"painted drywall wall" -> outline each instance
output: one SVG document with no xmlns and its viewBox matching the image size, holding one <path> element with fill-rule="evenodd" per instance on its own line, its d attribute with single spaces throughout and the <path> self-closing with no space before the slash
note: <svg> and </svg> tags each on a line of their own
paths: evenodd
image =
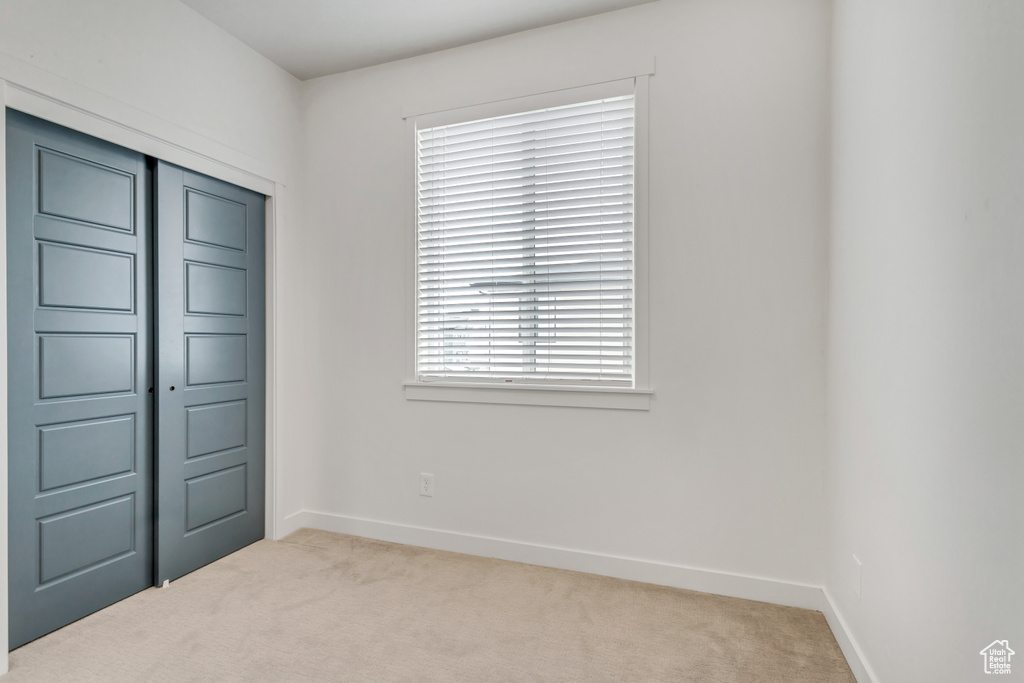
<svg viewBox="0 0 1024 683">
<path fill-rule="evenodd" d="M 835 115 L 828 366 L 828 478 L 827 589 L 879 682 L 987 680 L 980 651 L 997 638 L 1024 653 L 1024 504 L 1024 221 L 1024 4 L 1000 0 L 839 0 L 836 5 L 834 51 Z M 863 563 L 858 581 L 852 555 Z"/>
<path fill-rule="evenodd" d="M 120 101 L 158 115 L 181 126 L 267 162 L 279 169 L 291 166 L 298 131 L 287 123 L 295 118 L 297 80 L 175 0 L 4 0 L 0 7 L 0 51 Z"/>
<path fill-rule="evenodd" d="M 303 398 L 311 415 L 306 508 L 334 515 L 782 580 L 820 585 L 824 429 L 829 3 L 803 0 L 697 0 L 660 2 L 367 69 L 303 83 L 305 223 L 308 288 L 304 292 L 306 354 L 319 375 Z M 648 412 L 406 401 L 404 397 L 411 272 L 406 253 L 415 228 L 410 224 L 412 138 L 401 113 L 424 102 L 466 105 L 517 92 L 542 91 L 653 54 L 658 71 L 650 80 L 650 266 L 652 407 Z M 435 497 L 417 496 L 418 473 L 435 474 Z"/>
<path fill-rule="evenodd" d="M 298 81 L 175 0 L 3 0 L 0 4 L 0 89 L 5 81 L 44 95 L 38 101 L 58 100 L 68 112 L 79 108 L 109 123 L 113 131 L 129 126 L 136 137 L 155 136 L 164 148 L 229 165 L 279 183 L 275 279 L 279 299 L 299 298 L 292 292 L 301 276 L 301 254 L 292 229 L 299 223 L 296 180 L 299 145 Z M 290 452 L 289 435 L 301 434 L 301 430 L 289 430 L 302 364 L 295 344 L 302 341 L 294 308 L 277 307 L 278 383 L 281 428 L 277 437 L 281 452 Z M 300 508 L 298 460 L 282 456 L 277 463 L 284 471 L 278 505 L 281 515 Z M 6 642 L 7 608 L 6 582 L 0 582 L 0 642 Z M 0 487 L 0 526 L 6 534 L 6 484 Z M 6 573 L 6 539 L 0 545 L 0 565 Z M 6 669 L 6 648 L 0 648 L 0 672 Z M 0 480 L 6 479 L 6 459 L 1 457 L 3 474 Z M 6 398 L 6 384 L 0 392 Z"/>
</svg>

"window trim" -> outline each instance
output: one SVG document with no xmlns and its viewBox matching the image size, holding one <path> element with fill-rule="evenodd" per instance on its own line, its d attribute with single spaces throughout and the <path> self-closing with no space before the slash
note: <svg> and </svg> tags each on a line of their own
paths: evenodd
<svg viewBox="0 0 1024 683">
<path fill-rule="evenodd" d="M 622 409 L 629 410 L 648 410 L 653 391 L 618 387 L 589 387 L 574 385 L 559 386 L 538 384 L 512 384 L 508 385 L 473 383 L 441 382 L 422 382 L 410 381 L 404 383 L 405 396 L 407 400 L 498 404 Z"/>
<path fill-rule="evenodd" d="M 407 170 L 407 223 L 411 228 L 406 244 L 406 270 L 410 279 L 406 284 L 406 380 L 403 384 L 405 399 L 410 400 L 648 410 L 653 391 L 650 384 L 648 270 L 649 102 L 649 75 L 643 74 L 630 78 L 445 110 L 406 118 Z M 430 127 L 456 121 L 490 117 L 606 97 L 631 88 L 635 96 L 634 171 L 635 176 L 634 205 L 634 380 L 633 388 L 562 384 L 458 382 L 433 380 L 419 381 L 416 370 L 417 325 L 418 237 L 416 210 L 416 127 Z"/>
</svg>

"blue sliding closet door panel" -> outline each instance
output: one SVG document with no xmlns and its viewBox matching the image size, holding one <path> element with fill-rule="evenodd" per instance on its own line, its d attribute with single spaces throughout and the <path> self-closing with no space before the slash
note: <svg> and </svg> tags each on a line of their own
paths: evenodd
<svg viewBox="0 0 1024 683">
<path fill-rule="evenodd" d="M 264 537 L 265 416 L 264 196 L 158 161 L 156 169 L 157 201 L 156 287 L 157 365 L 157 495 L 159 503 L 156 564 L 158 581 L 174 579 Z"/>
<path fill-rule="evenodd" d="M 150 179 L 144 156 L 14 111 L 7 110 L 7 181 L 9 437 L 9 565 L 10 645 L 12 649 L 153 584 L 152 428 L 151 271 Z"/>
</svg>

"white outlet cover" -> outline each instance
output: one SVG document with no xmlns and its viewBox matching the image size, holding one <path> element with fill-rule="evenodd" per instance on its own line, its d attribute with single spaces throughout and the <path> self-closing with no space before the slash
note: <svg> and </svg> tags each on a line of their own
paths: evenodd
<svg viewBox="0 0 1024 683">
<path fill-rule="evenodd" d="M 433 474 L 425 473 L 421 473 L 420 476 L 419 492 L 421 496 L 433 497 L 434 489 L 434 481 Z"/>
</svg>

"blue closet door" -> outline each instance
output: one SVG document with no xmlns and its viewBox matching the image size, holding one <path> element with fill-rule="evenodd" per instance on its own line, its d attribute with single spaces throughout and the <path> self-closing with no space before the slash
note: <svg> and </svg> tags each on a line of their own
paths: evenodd
<svg viewBox="0 0 1024 683">
<path fill-rule="evenodd" d="M 264 196 L 158 161 L 156 169 L 157 201 L 156 287 L 157 333 L 157 427 L 158 461 L 157 580 L 161 581 L 178 577 L 264 537 L 265 420 Z"/>
<path fill-rule="evenodd" d="M 7 114 L 7 182 L 9 437 L 9 564 L 10 648 L 14 648 L 153 584 L 153 560 L 151 339 L 150 184 L 144 156 L 8 109 Z"/>
<path fill-rule="evenodd" d="M 264 197 L 29 116 L 7 110 L 9 527 L 10 648 L 16 647 L 163 580 L 176 578 L 264 537 L 265 426 Z"/>
</svg>

